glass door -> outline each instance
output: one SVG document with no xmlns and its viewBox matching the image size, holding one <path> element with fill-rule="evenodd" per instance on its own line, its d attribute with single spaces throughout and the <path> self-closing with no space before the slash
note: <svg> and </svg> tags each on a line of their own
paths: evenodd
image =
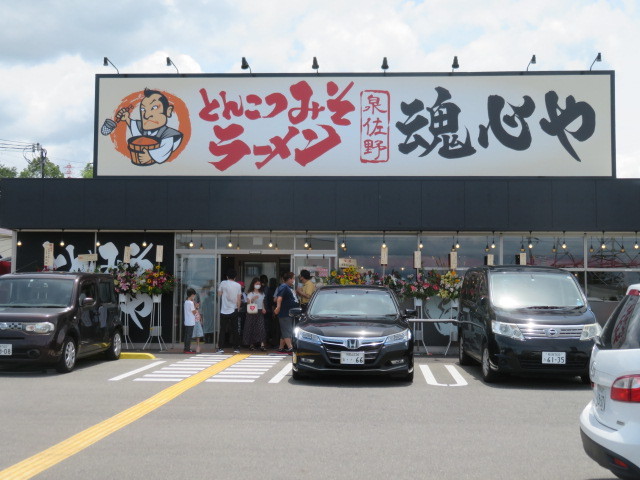
<svg viewBox="0 0 640 480">
<path fill-rule="evenodd" d="M 202 254 L 178 254 L 180 288 L 178 296 L 179 315 L 175 316 L 180 319 L 175 326 L 174 342 L 182 342 L 184 319 L 183 305 L 186 298 L 186 292 L 189 287 L 196 290 L 196 301 L 200 303 L 200 310 L 203 320 L 203 328 L 205 336 L 205 343 L 213 343 L 215 339 L 215 334 L 218 330 L 216 309 L 217 273 L 217 260 L 216 255 Z"/>
</svg>

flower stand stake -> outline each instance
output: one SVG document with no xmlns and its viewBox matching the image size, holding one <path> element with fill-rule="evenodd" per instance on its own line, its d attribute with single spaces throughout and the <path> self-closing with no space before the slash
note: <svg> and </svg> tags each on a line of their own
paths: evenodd
<svg viewBox="0 0 640 480">
<path fill-rule="evenodd" d="M 160 351 L 168 349 L 162 337 L 161 304 L 161 295 L 165 293 L 172 293 L 175 286 L 175 278 L 167 272 L 158 264 L 152 269 L 144 271 L 140 277 L 140 291 L 145 294 L 149 295 L 153 298 L 149 337 L 142 348 L 145 350 L 155 336 L 158 340 L 158 343 Z"/>
</svg>

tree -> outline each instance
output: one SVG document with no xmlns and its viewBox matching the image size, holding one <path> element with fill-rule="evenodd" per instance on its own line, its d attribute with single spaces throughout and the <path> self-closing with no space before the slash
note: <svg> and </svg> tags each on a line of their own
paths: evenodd
<svg viewBox="0 0 640 480">
<path fill-rule="evenodd" d="M 58 166 L 50 161 L 46 156 L 44 159 L 44 176 L 42 173 L 41 158 L 37 157 L 29 161 L 27 167 L 19 173 L 19 178 L 64 178 L 63 174 Z"/>
<path fill-rule="evenodd" d="M 93 178 L 93 164 L 91 163 L 87 163 L 81 172 L 81 178 Z"/>
<path fill-rule="evenodd" d="M 17 175 L 17 169 L 14 167 L 7 167 L 1 164 L 0 165 L 0 178 L 15 178 Z"/>
</svg>

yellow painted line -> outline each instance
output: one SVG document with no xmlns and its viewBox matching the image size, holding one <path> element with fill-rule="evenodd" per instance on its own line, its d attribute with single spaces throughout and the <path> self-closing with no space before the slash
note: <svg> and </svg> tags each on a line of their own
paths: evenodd
<svg viewBox="0 0 640 480">
<path fill-rule="evenodd" d="M 59 443 L 0 472 L 0 477 L 4 480 L 21 480 L 30 478 L 57 464 L 139 419 L 170 401 L 185 392 L 232 365 L 250 356 L 246 354 L 237 354 L 212 366 L 163 390 L 150 398 Z"/>
<path fill-rule="evenodd" d="M 150 353 L 134 352 L 121 352 L 120 358 L 125 359 L 153 359 L 157 358 L 152 354 Z"/>
</svg>

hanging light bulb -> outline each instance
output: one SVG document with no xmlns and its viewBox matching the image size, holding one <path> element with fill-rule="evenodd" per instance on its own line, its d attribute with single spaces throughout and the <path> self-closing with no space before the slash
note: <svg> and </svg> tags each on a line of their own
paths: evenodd
<svg viewBox="0 0 640 480">
<path fill-rule="evenodd" d="M 531 239 L 529 239 L 528 248 L 531 249 L 533 248 L 533 244 Z"/>
<path fill-rule="evenodd" d="M 62 237 L 63 233 L 64 233 L 64 229 L 62 229 L 61 234 L 61 239 L 59 243 L 60 248 L 65 246 L 65 243 Z"/>
<path fill-rule="evenodd" d="M 229 230 L 229 233 L 227 246 L 228 248 L 232 248 L 233 246 L 233 244 L 231 240 L 231 230 Z"/>
<path fill-rule="evenodd" d="M 555 240 L 554 241 L 552 248 L 552 253 L 556 253 L 557 251 Z"/>
<path fill-rule="evenodd" d="M 565 231 L 563 231 L 563 241 L 561 245 L 562 250 L 567 248 L 566 240 L 564 239 L 566 238 L 565 235 Z"/>
<path fill-rule="evenodd" d="M 273 244 L 271 236 L 272 235 L 272 231 L 270 229 L 270 235 L 269 240 L 268 247 L 271 248 L 273 247 Z"/>
<path fill-rule="evenodd" d="M 420 239 L 418 246 L 418 247 L 420 250 L 424 248 L 423 242 Z"/>
<path fill-rule="evenodd" d="M 606 244 L 604 240 L 604 238 L 603 238 L 601 246 L 601 249 L 604 250 L 607 248 Z"/>
<path fill-rule="evenodd" d="M 490 248 L 488 242 L 488 237 L 486 237 L 486 241 L 487 241 L 485 248 L 485 252 L 489 252 Z"/>
<path fill-rule="evenodd" d="M 343 229 L 343 239 L 340 245 L 340 247 L 344 250 L 342 251 L 346 251 L 347 248 L 346 241 L 345 231 Z"/>
<path fill-rule="evenodd" d="M 491 249 L 495 249 L 496 248 L 495 241 L 495 232 L 492 232 L 492 240 Z"/>
<path fill-rule="evenodd" d="M 142 247 L 144 248 L 147 247 L 146 236 L 146 229 L 142 232 L 144 232 L 143 237 Z"/>
<path fill-rule="evenodd" d="M 590 240 L 589 252 L 592 253 L 594 252 L 593 241 L 591 237 Z"/>
<path fill-rule="evenodd" d="M 459 231 L 457 231 L 456 234 L 456 239 L 455 248 L 456 250 L 460 248 L 459 237 L 458 235 Z"/>
<path fill-rule="evenodd" d="M 18 240 L 16 245 L 19 247 L 23 246 L 22 245 L 22 244 L 21 240 Z"/>
<path fill-rule="evenodd" d="M 385 249 L 387 248 L 386 241 L 386 234 L 384 230 L 383 232 L 383 239 L 382 248 Z"/>
<path fill-rule="evenodd" d="M 191 232 L 190 236 L 190 240 L 188 244 L 189 248 L 193 248 L 194 247 L 194 243 L 192 239 L 193 234 L 193 230 L 189 231 Z"/>
<path fill-rule="evenodd" d="M 520 252 L 523 253 L 525 252 L 525 248 L 523 243 L 521 243 Z"/>
</svg>

